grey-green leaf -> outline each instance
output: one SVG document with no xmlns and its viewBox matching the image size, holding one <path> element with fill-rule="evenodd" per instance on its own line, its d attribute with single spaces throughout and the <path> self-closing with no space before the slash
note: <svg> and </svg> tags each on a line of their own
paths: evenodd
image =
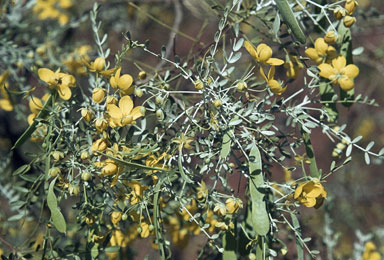
<svg viewBox="0 0 384 260">
<path fill-rule="evenodd" d="M 227 157 L 230 152 L 231 148 L 231 139 L 230 135 L 231 131 L 229 129 L 223 136 L 222 144 L 221 148 L 220 157 L 224 159 Z"/>
<path fill-rule="evenodd" d="M 267 211 L 265 198 L 265 194 L 260 191 L 261 188 L 264 184 L 264 180 L 262 172 L 262 164 L 260 152 L 255 143 L 250 151 L 249 158 L 249 171 L 250 175 L 249 184 L 249 190 L 251 199 L 252 211 L 252 219 L 253 227 L 255 231 L 258 235 L 264 236 L 268 233 L 269 229 L 270 223 Z"/>
<path fill-rule="evenodd" d="M 58 231 L 65 234 L 66 232 L 66 223 L 64 217 L 58 208 L 56 210 L 52 211 L 51 212 L 51 218 L 54 225 Z"/>
</svg>

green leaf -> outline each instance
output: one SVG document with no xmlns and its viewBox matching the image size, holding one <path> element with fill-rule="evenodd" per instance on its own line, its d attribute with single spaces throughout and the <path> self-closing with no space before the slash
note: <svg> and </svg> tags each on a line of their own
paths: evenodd
<svg viewBox="0 0 384 260">
<path fill-rule="evenodd" d="M 23 144 L 32 134 L 36 129 L 38 122 L 39 121 L 35 119 L 41 119 L 47 116 L 49 112 L 48 107 L 51 106 L 53 95 L 50 95 L 47 101 L 44 105 L 42 109 L 38 114 L 33 122 L 21 136 L 16 142 L 12 148 L 10 149 L 13 150 L 17 148 Z"/>
<path fill-rule="evenodd" d="M 59 232 L 64 233 L 66 233 L 66 223 L 64 217 L 60 211 L 55 193 L 54 194 L 54 190 L 56 179 L 55 177 L 54 181 L 53 179 L 50 184 L 48 189 L 47 202 L 49 208 L 51 212 L 51 217 L 53 224 Z"/>
<path fill-rule="evenodd" d="M 182 153 L 182 147 L 180 146 L 179 150 L 178 163 L 179 171 L 182 178 L 185 182 L 189 183 L 193 183 L 193 181 L 185 174 L 182 163 L 183 154 Z"/>
<path fill-rule="evenodd" d="M 12 173 L 14 174 L 12 175 L 18 175 L 23 174 L 29 171 L 31 167 L 30 164 L 26 164 L 20 167 Z"/>
<path fill-rule="evenodd" d="M 220 156 L 221 158 L 225 159 L 228 155 L 230 153 L 231 147 L 231 139 L 230 135 L 231 131 L 229 129 L 223 136 L 221 149 Z"/>
<path fill-rule="evenodd" d="M 291 213 L 290 216 L 291 214 L 293 228 L 295 229 L 296 242 L 297 252 L 297 256 L 298 260 L 302 260 L 304 259 L 304 255 L 303 246 L 299 238 L 301 235 L 301 231 L 299 222 L 295 214 Z"/>
<path fill-rule="evenodd" d="M 57 210 L 51 211 L 51 217 L 53 224 L 59 232 L 64 233 L 65 235 L 66 231 L 66 222 L 63 215 L 62 214 L 59 209 L 60 208 L 55 209 Z"/>
<path fill-rule="evenodd" d="M 319 89 L 321 97 L 321 101 L 326 102 L 323 106 L 328 116 L 328 122 L 333 123 L 337 121 L 338 115 L 338 111 L 335 102 L 332 102 L 333 98 L 336 94 L 334 88 L 330 82 L 329 81 L 322 78 L 319 83 Z"/>
<path fill-rule="evenodd" d="M 54 190 L 56 179 L 56 178 L 52 180 L 49 186 L 47 198 L 47 202 L 48 206 L 51 211 L 51 212 L 57 209 L 58 207 L 57 199 L 55 195 Z"/>
<path fill-rule="evenodd" d="M 260 152 L 255 143 L 250 151 L 249 160 L 250 160 L 249 165 L 250 180 L 249 181 L 249 190 L 251 198 L 251 203 L 252 219 L 253 227 L 256 233 L 261 236 L 265 236 L 269 230 L 270 223 L 266 207 L 265 194 L 260 191 L 261 187 L 264 185 L 264 181 L 262 171 L 262 164 Z"/>
<path fill-rule="evenodd" d="M 310 134 L 302 130 L 302 134 L 306 150 L 306 153 L 310 161 L 309 167 L 310 169 L 310 175 L 315 178 L 319 178 L 320 180 L 321 175 L 318 169 L 314 152 L 310 139 Z"/>
<path fill-rule="evenodd" d="M 228 260 L 237 259 L 236 251 L 236 247 L 237 239 L 232 234 L 230 231 L 228 231 L 224 234 L 223 239 L 223 244 L 224 250 L 222 259 L 224 260 Z"/>
<path fill-rule="evenodd" d="M 287 25 L 292 31 L 293 34 L 300 43 L 305 44 L 306 40 L 306 37 L 295 18 L 291 8 L 290 7 L 287 1 L 288 0 L 275 0 L 275 2 L 284 21 Z"/>
</svg>

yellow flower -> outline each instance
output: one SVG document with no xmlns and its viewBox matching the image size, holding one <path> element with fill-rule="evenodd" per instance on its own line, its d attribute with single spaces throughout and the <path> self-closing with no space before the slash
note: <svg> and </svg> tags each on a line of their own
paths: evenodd
<svg viewBox="0 0 384 260">
<path fill-rule="evenodd" d="M 105 90 L 101 88 L 95 88 L 92 93 L 92 100 L 96 103 L 98 104 L 102 102 L 105 96 Z"/>
<path fill-rule="evenodd" d="M 224 231 L 228 230 L 228 225 L 224 222 L 216 222 L 215 225 L 215 227 L 219 228 L 219 229 Z"/>
<path fill-rule="evenodd" d="M 225 205 L 221 203 L 217 203 L 215 206 L 213 211 L 219 216 L 225 216 L 227 212 L 227 209 Z"/>
<path fill-rule="evenodd" d="M 328 44 L 332 44 L 336 42 L 337 38 L 336 32 L 333 30 L 329 31 L 328 31 L 324 37 L 324 41 Z"/>
<path fill-rule="evenodd" d="M 119 172 L 119 168 L 117 164 L 114 160 L 109 160 L 109 159 L 105 161 L 105 164 L 101 171 L 101 175 L 102 177 L 107 176 L 114 175 Z"/>
<path fill-rule="evenodd" d="M 93 114 L 92 110 L 86 108 L 82 108 L 81 111 L 81 115 L 83 119 L 87 122 L 88 122 L 92 119 L 93 115 Z"/>
<path fill-rule="evenodd" d="M 319 64 L 323 62 L 328 60 L 332 60 L 336 55 L 336 50 L 333 46 L 329 46 L 325 41 L 324 38 L 317 38 L 314 45 L 315 48 L 307 48 L 305 51 L 306 55 L 317 64 Z"/>
<path fill-rule="evenodd" d="M 273 78 L 275 73 L 275 66 L 271 66 L 271 67 L 268 73 L 268 78 L 265 74 L 261 66 L 260 69 L 260 73 L 261 75 L 267 83 L 267 84 L 270 89 L 274 94 L 280 95 L 286 90 L 286 86 L 285 88 L 282 88 L 281 84 L 276 80 Z"/>
<path fill-rule="evenodd" d="M 101 133 L 102 132 L 108 127 L 108 123 L 106 119 L 102 118 L 97 118 L 95 121 L 95 126 L 97 130 L 97 132 Z"/>
<path fill-rule="evenodd" d="M 289 55 L 289 59 L 284 65 L 284 66 L 287 70 L 286 74 L 287 76 L 287 77 L 295 79 L 298 75 L 301 69 L 305 67 L 304 66 L 303 63 L 299 60 L 297 56 L 293 56 Z"/>
<path fill-rule="evenodd" d="M 115 225 L 117 225 L 120 221 L 122 218 L 122 214 L 123 216 L 122 212 L 120 212 L 114 211 L 116 212 L 112 212 L 111 215 L 111 222 Z"/>
<path fill-rule="evenodd" d="M 200 186 L 197 188 L 196 187 L 197 191 L 197 199 L 203 199 L 207 197 L 209 193 L 209 191 L 206 187 L 206 185 L 204 181 L 202 181 Z"/>
<path fill-rule="evenodd" d="M 175 138 L 171 141 L 179 144 L 179 149 L 182 149 L 180 148 L 185 147 L 186 149 L 190 149 L 194 148 L 189 144 L 194 141 L 194 139 L 190 137 L 186 137 L 183 132 L 182 134 L 181 132 L 181 134 L 180 138 Z"/>
<path fill-rule="evenodd" d="M 8 82 L 6 82 L 7 78 L 8 78 L 9 72 L 7 69 L 5 72 L 0 75 L 0 93 L 2 98 L 0 100 L 0 108 L 6 111 L 11 111 L 13 110 L 13 106 L 9 95 L 7 91 L 8 87 Z"/>
<path fill-rule="evenodd" d="M 121 68 L 120 68 L 116 71 L 115 75 L 110 78 L 110 85 L 114 88 L 119 88 L 124 94 L 129 95 L 133 93 L 134 91 L 134 86 L 132 85 L 133 81 L 133 79 L 131 75 L 127 74 L 120 76 L 121 70 Z"/>
<path fill-rule="evenodd" d="M 104 152 L 107 148 L 107 143 L 106 139 L 102 138 L 101 138 L 97 140 L 92 144 L 91 151 L 94 152 L 98 151 L 99 152 Z"/>
<path fill-rule="evenodd" d="M 294 199 L 298 201 L 302 204 L 307 207 L 315 207 L 316 209 L 320 207 L 323 203 L 324 199 L 326 198 L 327 194 L 324 188 L 318 179 L 314 179 L 312 180 L 304 183 L 298 186 L 295 191 L 294 195 Z"/>
<path fill-rule="evenodd" d="M 111 246 L 117 246 L 126 247 L 127 245 L 127 240 L 124 234 L 121 230 L 114 230 L 112 233 L 112 235 L 110 241 Z"/>
<path fill-rule="evenodd" d="M 239 209 L 243 207 L 243 204 L 241 200 L 237 198 L 228 198 L 226 201 L 226 208 L 228 213 L 231 214 L 236 213 Z"/>
<path fill-rule="evenodd" d="M 91 45 L 83 45 L 77 48 L 63 59 L 62 63 L 64 64 L 69 72 L 74 73 L 81 75 L 85 75 L 86 73 L 85 67 L 82 65 L 84 65 L 84 61 L 88 62 L 90 59 L 88 55 L 91 49 Z"/>
<path fill-rule="evenodd" d="M 350 27 L 356 22 L 356 18 L 351 16 L 345 16 L 343 22 L 345 26 L 346 27 Z"/>
<path fill-rule="evenodd" d="M 109 121 L 109 125 L 114 128 L 120 126 L 120 127 L 124 126 L 128 124 L 135 124 L 135 120 L 143 116 L 141 112 L 141 106 L 136 106 L 138 107 L 133 108 L 133 103 L 132 99 L 128 96 L 125 96 L 121 98 L 119 102 L 119 106 L 114 105 L 116 104 L 111 104 L 107 105 L 107 111 L 110 118 Z"/>
<path fill-rule="evenodd" d="M 150 235 L 150 231 L 149 227 L 150 225 L 146 222 L 141 222 L 140 225 L 141 230 L 140 235 L 142 238 L 146 238 Z"/>
<path fill-rule="evenodd" d="M 140 202 L 141 199 L 145 190 L 148 187 L 142 187 L 140 183 L 136 181 L 133 181 L 129 183 L 128 186 L 131 187 L 132 191 L 131 192 L 127 197 L 130 197 L 130 204 L 133 205 L 134 205 Z"/>
<path fill-rule="evenodd" d="M 61 25 L 64 25 L 68 23 L 69 19 L 68 14 L 64 13 L 62 9 L 67 9 L 71 7 L 72 5 L 72 1 L 70 0 L 37 0 L 33 8 L 33 12 L 37 14 L 38 14 L 38 18 L 42 20 L 48 19 L 50 18 L 57 19 Z M 60 7 L 61 9 L 57 8 Z"/>
<path fill-rule="evenodd" d="M 250 42 L 246 41 L 245 40 L 244 45 L 244 46 L 248 52 L 256 61 L 260 63 L 267 64 L 275 66 L 283 65 L 284 61 L 280 59 L 276 58 L 272 58 L 272 49 L 267 45 L 263 43 L 258 45 L 255 49 Z"/>
<path fill-rule="evenodd" d="M 74 87 L 76 82 L 75 78 L 71 75 L 63 73 L 61 73 L 59 68 L 56 72 L 54 72 L 46 68 L 42 68 L 38 70 L 38 72 L 39 78 L 45 82 L 48 83 L 49 88 L 53 89 L 54 88 L 56 89 L 59 95 L 62 99 L 66 100 L 70 99 L 71 95 L 72 95 L 71 91 L 69 87 Z"/>
<path fill-rule="evenodd" d="M 369 241 L 365 243 L 365 248 L 362 256 L 362 260 L 379 260 L 381 259 L 381 255 L 380 254 L 376 249 L 376 247 L 374 243 L 370 241 Z"/>
<path fill-rule="evenodd" d="M 346 14 L 346 10 L 340 7 L 336 7 L 333 12 L 334 12 L 334 15 L 337 20 L 341 20 Z"/>
<path fill-rule="evenodd" d="M 355 9 L 358 4 L 356 0 L 348 0 L 345 2 L 345 6 L 344 7 L 348 14 L 351 15 L 352 15 L 355 10 Z"/>
<path fill-rule="evenodd" d="M 353 64 L 346 65 L 346 60 L 344 56 L 340 56 L 332 61 L 332 65 L 324 63 L 319 65 L 318 67 L 320 70 L 320 76 L 329 79 L 334 84 L 339 84 L 344 91 L 348 91 L 354 87 L 354 78 L 359 75 L 359 70 L 357 66 Z"/>
<path fill-rule="evenodd" d="M 195 85 L 195 89 L 200 90 L 202 90 L 204 87 L 204 83 L 200 80 L 196 80 L 194 87 Z"/>
</svg>

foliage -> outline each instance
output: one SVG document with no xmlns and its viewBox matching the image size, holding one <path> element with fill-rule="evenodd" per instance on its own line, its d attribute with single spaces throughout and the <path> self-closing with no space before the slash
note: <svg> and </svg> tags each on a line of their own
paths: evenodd
<svg viewBox="0 0 384 260">
<path fill-rule="evenodd" d="M 202 8 L 210 6 L 206 19 L 219 16 L 210 44 L 205 45 L 200 37 L 208 23 L 204 23 L 197 37 L 193 37 L 180 28 L 182 8 L 178 0 L 171 5 L 175 7 L 174 26 L 169 26 L 146 11 L 150 4 L 137 5 L 127 1 L 94 3 L 90 1 L 76 2 L 70 0 L 28 1 L 0 1 L 2 9 L 0 20 L 1 94 L 0 109 L 22 122 L 22 132 L 12 142 L 12 147 L 0 165 L 5 177 L 0 182 L 1 191 L 9 205 L 7 225 L 19 221 L 21 225 L 32 225 L 23 242 L 14 245 L 1 236 L 0 242 L 6 245 L 1 259 L 28 258 L 53 259 L 122 259 L 133 257 L 136 243 L 142 239 L 153 247 L 161 259 L 175 258 L 175 248 L 186 248 L 196 235 L 204 238 L 207 243 L 199 246 L 198 258 L 213 259 L 221 254 L 224 260 L 246 257 L 250 259 L 282 258 L 303 259 L 306 254 L 313 258 L 321 253 L 301 231 L 300 212 L 305 212 L 303 206 L 321 210 L 332 192 L 327 189 L 332 176 L 352 161 L 352 151 L 357 149 L 367 164 L 379 164 L 383 158 L 384 148 L 378 149 L 373 140 L 363 147 L 362 136 L 352 137 L 338 110 L 355 105 L 378 106 L 374 99 L 355 93 L 360 69 L 353 62 L 353 57 L 362 54 L 363 48 L 352 49 L 352 31 L 356 26 L 359 5 L 353 0 L 332 1 L 300 0 L 253 1 L 241 0 L 187 2 L 186 7 Z M 131 19 L 135 11 L 139 29 L 150 19 L 171 31 L 168 44 L 159 48 L 150 44 L 156 37 L 146 41 L 140 38 L 138 29 L 130 28 L 123 18 Z M 318 129 L 336 145 L 329 170 L 320 169 L 317 153 L 312 143 Z M 365 259 L 380 259 L 375 245 L 360 232 L 361 238 L 355 248 L 355 257 L 361 256 Z M 339 236 L 333 233 L 331 215 L 325 214 L 327 256 L 331 259 Z M 176 54 L 176 36 L 193 42 L 190 52 L 180 56 Z M 8 160 L 16 154 L 21 154 L 25 161 L 11 172 Z M 277 168 L 286 173 L 284 181 L 274 177 Z M 115 40 L 120 40 L 117 50 Z"/>
</svg>

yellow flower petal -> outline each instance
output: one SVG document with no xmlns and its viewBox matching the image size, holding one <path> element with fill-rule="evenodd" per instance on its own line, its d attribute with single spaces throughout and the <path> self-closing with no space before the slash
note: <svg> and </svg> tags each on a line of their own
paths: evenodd
<svg viewBox="0 0 384 260">
<path fill-rule="evenodd" d="M 345 67 L 344 75 L 348 76 L 347 77 L 352 79 L 358 76 L 359 72 L 359 68 L 357 66 L 353 64 L 350 64 Z"/>
<path fill-rule="evenodd" d="M 316 51 L 322 56 L 325 56 L 326 53 L 328 48 L 328 45 L 323 38 L 318 38 L 317 40 L 316 38 L 315 45 L 314 43 Z"/>
<path fill-rule="evenodd" d="M 11 111 L 13 110 L 13 106 L 11 102 L 9 101 L 11 100 L 5 99 L 1 99 L 0 102 L 0 108 L 1 108 L 6 111 Z"/>
<path fill-rule="evenodd" d="M 143 116 L 142 112 L 141 114 L 141 109 L 142 107 L 140 106 L 138 106 L 134 108 L 133 109 L 130 114 L 133 116 L 133 120 L 135 120 Z"/>
<path fill-rule="evenodd" d="M 38 74 L 40 79 L 50 84 L 51 82 L 52 84 L 52 80 L 53 82 L 55 78 L 55 74 L 54 72 L 50 70 L 45 68 L 42 68 L 38 70 Z"/>
<path fill-rule="evenodd" d="M 280 83 L 276 80 L 272 79 L 273 80 L 268 81 L 268 85 L 273 93 L 279 95 L 281 95 L 284 91 L 285 93 L 286 88 L 282 88 Z"/>
<path fill-rule="evenodd" d="M 268 78 L 267 76 L 268 80 L 272 80 L 274 78 L 275 72 L 275 67 L 273 66 L 272 65 L 268 73 Z"/>
<path fill-rule="evenodd" d="M 344 56 L 341 56 L 337 57 L 338 58 L 332 60 L 332 66 L 336 69 L 339 74 L 344 67 L 345 69 L 346 64 L 346 60 Z"/>
<path fill-rule="evenodd" d="M 271 58 L 267 60 L 266 63 L 274 66 L 279 66 L 284 64 L 284 61 L 280 59 L 276 58 Z"/>
<path fill-rule="evenodd" d="M 43 106 L 42 102 L 39 98 L 35 97 L 31 97 L 31 99 L 29 101 L 29 107 L 32 113 L 35 114 L 39 113 Z"/>
<path fill-rule="evenodd" d="M 253 58 L 258 59 L 258 57 L 255 49 L 250 42 L 246 41 L 244 42 L 244 46 L 248 52 Z"/>
<path fill-rule="evenodd" d="M 118 85 L 120 89 L 124 91 L 128 90 L 131 86 L 133 82 L 133 80 L 132 76 L 128 74 L 124 74 L 123 77 L 122 75 L 118 81 Z"/>
<path fill-rule="evenodd" d="M 296 188 L 294 195 L 294 199 L 298 199 L 301 194 L 303 190 L 303 186 L 304 187 L 306 183 L 304 183 L 300 185 Z"/>
<path fill-rule="evenodd" d="M 333 76 L 336 75 L 336 71 L 335 70 L 331 65 L 324 63 L 323 63 L 318 66 L 319 70 L 320 68 L 320 72 L 319 74 L 320 76 L 328 79 Z"/>
<path fill-rule="evenodd" d="M 341 88 L 345 91 L 349 91 L 349 90 L 353 89 L 354 85 L 354 83 L 353 79 L 349 78 L 345 75 L 340 78 L 339 78 L 338 82 Z"/>
<path fill-rule="evenodd" d="M 123 116 L 126 116 L 130 114 L 132 110 L 133 106 L 133 102 L 130 96 L 125 96 L 121 98 L 119 102 L 119 106 L 122 112 Z"/>
<path fill-rule="evenodd" d="M 113 104 L 109 104 L 108 106 L 107 104 L 107 111 L 108 113 L 112 118 L 121 120 L 123 116 L 122 112 L 117 106 Z"/>
<path fill-rule="evenodd" d="M 65 100 L 69 100 L 71 97 L 71 93 L 72 95 L 70 88 L 67 86 L 60 86 L 62 87 L 58 88 L 58 93 L 61 98 Z"/>
<path fill-rule="evenodd" d="M 320 58 L 316 50 L 317 49 L 311 48 L 307 48 L 305 51 L 306 55 L 312 60 L 316 62 L 316 61 Z"/>
<path fill-rule="evenodd" d="M 256 49 L 256 51 L 259 57 L 258 61 L 264 63 L 266 63 L 272 56 L 272 50 L 268 45 L 264 44 L 259 44 Z"/>
<path fill-rule="evenodd" d="M 268 81 L 268 79 L 265 74 L 262 67 L 260 65 L 260 69 L 258 70 L 260 70 L 260 74 L 264 79 L 267 83 Z"/>
</svg>

